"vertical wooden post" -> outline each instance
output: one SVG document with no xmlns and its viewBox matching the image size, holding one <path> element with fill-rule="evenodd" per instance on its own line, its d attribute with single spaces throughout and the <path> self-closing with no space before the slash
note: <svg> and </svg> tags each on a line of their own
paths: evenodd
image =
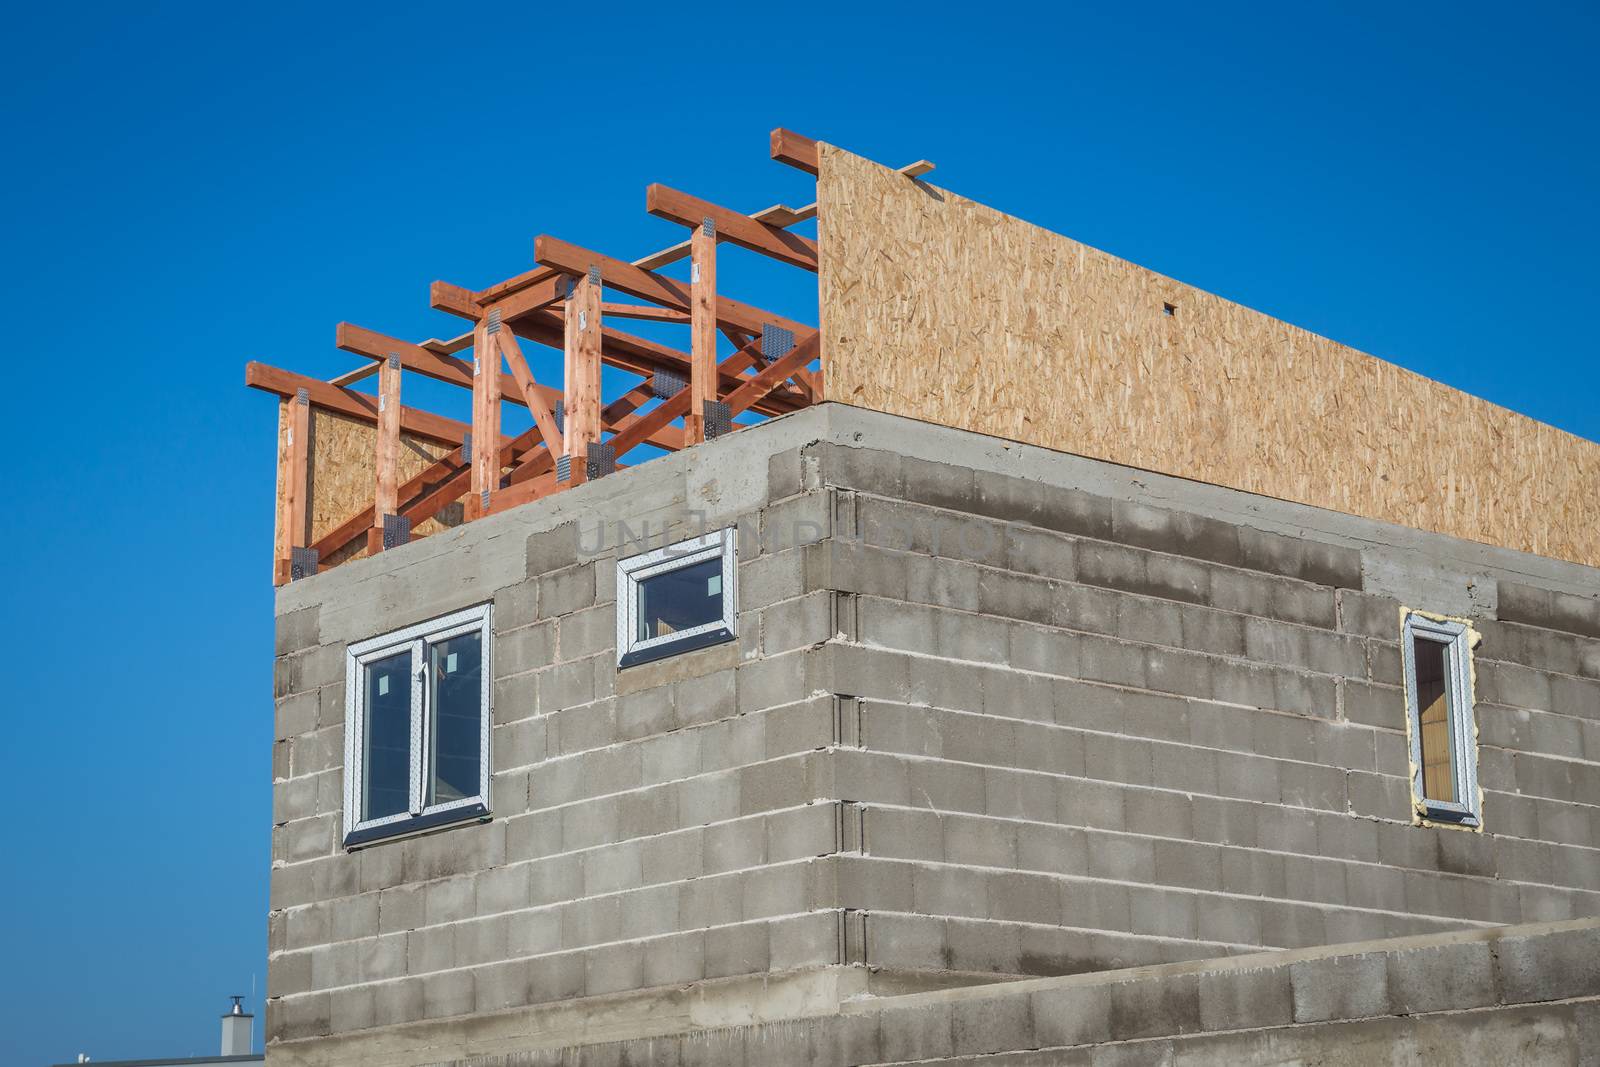
<svg viewBox="0 0 1600 1067">
<path fill-rule="evenodd" d="M 471 481 L 472 497 L 467 506 L 467 514 L 474 516 L 486 513 L 488 497 L 498 490 L 500 474 L 500 355 L 495 336 L 501 328 L 499 313 L 496 309 L 481 320 L 475 332 L 474 344 L 472 477 Z"/>
<path fill-rule="evenodd" d="M 273 585 L 287 584 L 290 576 L 289 522 L 289 450 L 287 440 L 291 417 L 290 407 L 292 400 L 280 397 L 276 457 L 276 501 L 273 564 Z"/>
<path fill-rule="evenodd" d="M 368 533 L 368 551 L 377 552 L 384 548 L 384 518 L 397 512 L 398 472 L 400 440 L 401 382 L 401 365 L 397 354 L 391 352 L 380 365 L 379 374 L 378 414 L 375 438 L 375 473 L 374 526 Z"/>
<path fill-rule="evenodd" d="M 293 549 L 307 547 L 309 531 L 307 525 L 309 486 L 309 447 L 310 405 L 307 390 L 301 387 L 294 398 L 286 400 L 282 414 L 286 422 L 286 459 L 283 471 L 285 482 L 283 515 L 284 535 L 275 575 L 278 584 L 286 583 L 290 578 Z"/>
<path fill-rule="evenodd" d="M 601 304 L 602 286 L 598 270 L 593 270 L 572 282 L 565 313 L 564 354 L 565 358 L 564 401 L 564 452 L 569 458 L 572 484 L 586 480 L 586 463 L 590 445 L 601 440 Z"/>
<path fill-rule="evenodd" d="M 685 416 L 685 445 L 691 445 L 706 440 L 705 413 L 707 404 L 718 400 L 717 376 L 716 265 L 716 235 L 713 221 L 707 217 L 693 232 L 691 240 L 691 350 L 689 410 Z"/>
</svg>

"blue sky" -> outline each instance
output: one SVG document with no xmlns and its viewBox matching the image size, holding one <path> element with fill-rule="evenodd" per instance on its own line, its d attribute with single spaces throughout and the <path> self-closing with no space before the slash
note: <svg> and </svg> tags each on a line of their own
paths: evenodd
<svg viewBox="0 0 1600 1067">
<path fill-rule="evenodd" d="M 213 1052 L 226 995 L 264 988 L 270 812 L 273 401 L 242 386 L 244 361 L 256 358 L 326 377 L 356 365 L 331 347 L 339 319 L 418 339 L 460 328 L 426 306 L 433 278 L 479 288 L 531 266 L 532 235 L 547 231 L 630 259 L 682 236 L 643 212 L 643 187 L 657 180 L 744 210 L 810 199 L 805 177 L 766 159 L 766 131 L 781 124 L 894 165 L 931 157 L 939 184 L 1569 430 L 1600 440 L 1595 328 L 1600 157 L 1593 134 L 1600 22 L 1593 8 L 1453 5 L 1007 5 L 980 15 L 921 6 L 902 18 L 858 3 L 782 7 L 608 6 L 273 5 L 256 8 L 172 4 L 12 11 L 2 92 L 5 328 L 13 349 L 4 404 L 11 448 L 3 631 L 13 658 L 0 775 L 10 802 L 0 870 L 0 1061 L 19 1064 Z M 806 280 L 740 261 L 739 295 L 808 318 Z M 439 388 L 421 402 L 466 419 L 468 396 Z"/>
</svg>

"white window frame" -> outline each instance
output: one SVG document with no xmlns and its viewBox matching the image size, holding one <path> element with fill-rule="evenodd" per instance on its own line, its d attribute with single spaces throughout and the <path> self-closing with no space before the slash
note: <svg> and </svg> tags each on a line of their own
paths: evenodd
<svg viewBox="0 0 1600 1067">
<path fill-rule="evenodd" d="M 1472 676 L 1472 647 L 1475 642 L 1475 631 L 1463 621 L 1408 611 L 1404 615 L 1402 627 L 1402 652 L 1414 812 L 1418 818 L 1477 828 L 1481 822 L 1481 800 L 1477 772 L 1477 743 Z M 1446 696 L 1453 751 L 1453 769 L 1459 802 L 1445 802 L 1425 796 L 1419 696 L 1417 691 L 1415 641 L 1431 641 L 1445 646 Z"/>
<path fill-rule="evenodd" d="M 620 560 L 617 565 L 617 665 L 622 668 L 735 639 L 737 635 L 737 529 L 729 527 Z M 640 584 L 647 579 L 700 563 L 713 558 L 721 559 L 722 617 L 717 620 L 666 635 L 640 640 L 637 635 Z"/>
<path fill-rule="evenodd" d="M 349 645 L 346 652 L 344 827 L 344 844 L 348 848 L 391 836 L 419 831 L 453 822 L 485 818 L 490 814 L 492 605 L 484 604 Z M 427 649 L 430 644 L 476 631 L 481 635 L 481 716 L 479 789 L 477 795 L 431 805 L 426 803 L 431 743 Z M 411 659 L 411 702 L 409 810 L 376 819 L 361 819 L 365 767 L 363 758 L 366 720 L 364 672 L 368 664 L 409 650 Z"/>
</svg>

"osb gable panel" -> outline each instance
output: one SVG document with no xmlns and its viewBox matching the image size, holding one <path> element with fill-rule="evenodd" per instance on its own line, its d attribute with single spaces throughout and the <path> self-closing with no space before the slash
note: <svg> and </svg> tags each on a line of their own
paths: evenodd
<svg viewBox="0 0 1600 1067">
<path fill-rule="evenodd" d="M 358 511 L 372 505 L 376 485 L 375 452 L 376 427 L 312 405 L 310 415 L 308 516 L 310 527 L 307 543 L 313 543 Z M 453 446 L 402 433 L 397 478 L 402 485 L 451 450 Z M 284 556 L 283 507 L 287 453 L 284 417 L 281 413 L 279 434 L 278 521 L 277 545 Z M 430 534 L 460 521 L 449 508 L 437 519 L 425 521 L 413 530 L 415 536 Z M 366 555 L 364 540 L 358 540 L 351 549 L 320 562 L 329 565 Z"/>
<path fill-rule="evenodd" d="M 823 144 L 819 178 L 820 310 L 827 399 L 1532 553 L 1600 567 L 1600 446 L 1328 340 Z"/>
</svg>

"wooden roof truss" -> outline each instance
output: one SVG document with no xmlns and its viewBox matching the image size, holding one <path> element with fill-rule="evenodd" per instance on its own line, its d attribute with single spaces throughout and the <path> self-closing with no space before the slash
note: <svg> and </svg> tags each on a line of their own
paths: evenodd
<svg viewBox="0 0 1600 1067">
<path fill-rule="evenodd" d="M 672 452 L 739 428 L 732 420 L 746 411 L 775 416 L 814 404 L 824 395 L 817 328 L 734 299 L 718 287 L 717 246 L 729 243 L 812 273 L 818 270 L 817 243 L 789 228 L 817 216 L 815 202 L 797 210 L 780 204 L 750 215 L 655 183 L 647 189 L 647 211 L 688 229 L 688 239 L 636 260 L 623 260 L 546 235 L 535 238 L 535 268 L 479 291 L 435 281 L 430 306 L 463 319 L 471 327 L 454 338 L 413 343 L 345 322 L 336 327 L 336 347 L 365 359 L 359 367 L 326 382 L 256 362 L 247 365 L 247 385 L 278 395 L 287 425 L 275 582 L 315 570 L 316 563 L 403 542 L 413 529 L 460 500 L 466 521 L 542 498 L 621 468 L 620 460 L 642 444 Z M 312 406 L 375 426 L 373 500 L 313 539 L 307 505 L 311 489 L 307 437 Z M 465 423 L 401 404 L 403 377 L 408 372 L 471 390 L 471 420 Z M 438 442 L 452 449 L 403 483 L 397 472 L 402 432 Z M 817 143 L 780 128 L 772 133 L 771 157 L 816 175 Z M 627 332 L 614 323 L 629 320 L 685 325 L 690 333 L 686 352 Z M 522 346 L 529 342 L 561 350 L 564 372 L 561 388 L 536 380 Z M 601 395 L 601 365 L 632 372 L 643 380 L 608 402 Z M 502 401 L 528 408 L 535 425 L 519 435 L 505 437 L 500 426 Z M 660 268 L 691 259 L 690 282 L 667 277 Z M 718 336 L 731 340 L 733 353 L 718 359 Z M 922 161 L 901 170 L 915 177 L 933 168 Z M 376 377 L 377 394 L 352 388 Z M 613 300 L 607 290 L 638 302 Z"/>
</svg>

